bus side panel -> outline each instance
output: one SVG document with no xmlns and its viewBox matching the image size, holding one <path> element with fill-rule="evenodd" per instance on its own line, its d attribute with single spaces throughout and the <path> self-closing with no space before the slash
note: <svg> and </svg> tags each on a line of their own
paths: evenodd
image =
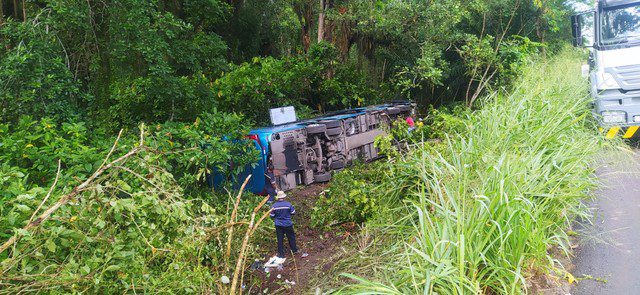
<svg viewBox="0 0 640 295">
<path fill-rule="evenodd" d="M 233 163 L 228 164 L 229 168 L 222 171 L 215 167 L 213 167 L 211 173 L 206 176 L 206 181 L 208 186 L 218 190 L 222 189 L 225 186 L 231 185 L 232 189 L 239 189 L 249 174 L 253 175 L 245 187 L 245 191 L 249 191 L 255 194 L 263 194 L 265 183 L 264 174 L 266 170 L 266 153 L 257 141 L 252 140 L 254 146 L 260 153 L 260 159 L 255 163 L 246 165 L 241 173 L 237 176 L 228 177 L 227 173 L 233 169 Z"/>
<path fill-rule="evenodd" d="M 259 143 L 258 141 L 254 141 L 254 147 L 260 151 L 260 157 L 257 163 L 255 163 L 252 165 L 247 165 L 242 173 L 240 174 L 238 183 L 241 185 L 249 174 L 251 174 L 251 178 L 248 183 L 245 189 L 255 194 L 264 194 L 265 183 L 266 161 L 266 152 Z"/>
</svg>

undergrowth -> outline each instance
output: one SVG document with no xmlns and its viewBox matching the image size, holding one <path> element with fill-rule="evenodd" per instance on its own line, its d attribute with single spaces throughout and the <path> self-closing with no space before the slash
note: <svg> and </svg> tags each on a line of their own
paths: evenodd
<svg viewBox="0 0 640 295">
<path fill-rule="evenodd" d="M 342 280 L 346 285 L 333 291 L 345 294 L 393 294 L 428 293 L 447 294 L 498 293 L 502 294 L 525 293 L 528 281 L 534 273 L 549 272 L 556 267 L 550 249 L 555 248 L 568 253 L 568 229 L 572 220 L 587 213 L 581 202 L 595 186 L 594 161 L 599 153 L 618 142 L 602 142 L 592 119 L 586 85 L 579 72 L 579 56 L 567 51 L 549 60 L 541 60 L 530 66 L 509 92 L 497 92 L 484 99 L 478 110 L 461 116 L 466 126 L 462 131 L 455 128 L 442 137 L 442 141 L 418 143 L 410 152 L 392 160 L 380 169 L 379 194 L 367 196 L 380 202 L 378 213 L 366 223 L 363 232 L 367 234 L 358 241 L 358 254 L 345 258 L 337 268 L 349 273 L 343 275 Z"/>
<path fill-rule="evenodd" d="M 254 212 L 261 198 L 245 194 L 237 198 L 229 194 L 213 192 L 202 181 L 209 167 L 222 168 L 231 156 L 238 163 L 253 161 L 255 154 L 252 146 L 241 140 L 249 126 L 238 124 L 243 119 L 237 115 L 210 114 L 192 123 L 168 123 L 149 126 L 141 125 L 140 133 L 122 131 L 115 140 L 100 139 L 81 123 L 58 124 L 49 119 L 35 120 L 24 116 L 18 124 L 0 124 L 0 294 L 44 293 L 49 294 L 83 293 L 96 294 L 133 293 L 173 294 L 204 293 L 230 293 L 239 290 L 243 284 L 243 270 L 248 258 L 259 250 L 252 241 L 266 232 L 249 218 L 259 219 L 266 211 Z M 217 135 L 227 130 L 228 141 Z"/>
</svg>

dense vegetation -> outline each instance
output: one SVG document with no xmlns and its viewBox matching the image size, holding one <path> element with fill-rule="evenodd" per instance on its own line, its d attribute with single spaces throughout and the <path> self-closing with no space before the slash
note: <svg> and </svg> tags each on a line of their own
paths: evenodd
<svg viewBox="0 0 640 295">
<path fill-rule="evenodd" d="M 559 1 L 484 0 L 401 1 L 355 0 L 197 1 L 77 1 L 69 0 L 23 1 L 1 0 L 0 5 L 0 119 L 5 122 L 17 122 L 22 115 L 88 122 L 86 127 L 113 132 L 124 126 L 136 126 L 139 122 L 192 121 L 199 115 L 217 108 L 225 112 L 241 112 L 252 122 L 264 123 L 267 107 L 291 104 L 298 106 L 304 114 L 372 103 L 388 99 L 411 98 L 426 104 L 475 99 L 489 87 L 506 83 L 516 75 L 518 66 L 531 53 L 546 43 L 552 50 L 567 33 L 567 8 Z"/>
<path fill-rule="evenodd" d="M 612 143 L 604 143 L 595 130 L 584 80 L 579 75 L 580 56 L 565 53 L 549 61 L 539 61 L 537 65 L 526 71 L 510 92 L 489 96 L 478 111 L 456 113 L 463 125 L 453 117 L 443 118 L 447 135 L 440 141 L 416 142 L 414 149 L 383 165 L 362 167 L 369 172 L 341 172 L 359 176 L 354 181 L 344 180 L 332 184 L 328 191 L 333 192 L 317 211 L 330 212 L 341 221 L 362 221 L 361 216 L 349 216 L 345 213 L 366 209 L 365 235 L 360 236 L 358 255 L 350 255 L 341 267 L 353 281 L 339 291 L 348 294 L 374 290 L 378 294 L 436 293 L 440 294 L 521 293 L 531 286 L 530 279 L 538 274 L 547 274 L 559 267 L 556 276 L 565 274 L 552 256 L 554 248 L 565 254 L 570 252 L 567 232 L 576 216 L 586 216 L 588 212 L 581 202 L 595 185 L 594 166 L 596 155 Z M 361 189 L 361 182 L 372 182 L 365 194 L 357 194 L 359 201 L 342 203 L 343 198 L 352 198 L 352 191 Z M 317 213 L 313 219 L 327 218 Z M 332 204 L 349 204 L 349 206 L 336 206 Z M 559 68 L 570 70 L 554 71 Z"/>
<path fill-rule="evenodd" d="M 377 142 L 389 153 L 390 161 L 401 161 L 406 169 L 380 164 L 383 169 L 412 170 L 420 153 L 434 152 L 426 147 L 402 157 L 391 146 L 392 140 L 410 143 L 429 138 L 451 139 L 451 126 L 466 127 L 468 107 L 479 107 L 478 98 L 513 84 L 532 56 L 553 54 L 561 47 L 569 31 L 564 1 L 479 0 L 412 1 L 408 0 L 216 0 L 146 1 L 0 0 L 0 243 L 0 294 L 27 291 L 113 293 L 136 292 L 165 293 L 212 292 L 223 293 L 240 288 L 246 256 L 255 251 L 255 228 L 248 228 L 250 218 L 261 218 L 259 197 L 245 197 L 236 203 L 235 193 L 213 192 L 203 181 L 213 167 L 232 177 L 257 156 L 243 138 L 252 125 L 267 124 L 267 108 L 293 104 L 301 117 L 338 109 L 371 104 L 392 99 L 411 99 L 433 114 L 411 137 L 400 133 Z M 357 212 L 336 211 L 314 221 L 321 227 L 333 222 L 376 220 L 378 210 L 390 204 L 379 202 L 387 187 L 365 185 L 373 175 L 344 172 L 335 182 L 345 185 L 357 181 L 344 199 L 362 210 Z M 411 194 L 420 190 L 415 177 L 455 178 L 456 174 L 405 174 L 393 179 L 413 201 L 428 200 Z M 476 283 L 489 286 L 480 279 L 467 280 L 471 266 L 457 268 L 463 290 Z M 389 286 L 405 287 L 407 276 L 387 281 Z M 431 106 L 454 104 L 452 113 L 435 110 Z M 466 141 L 448 140 L 451 152 L 460 148 Z M 488 136 L 471 141 L 488 140 L 495 144 L 496 138 Z M 414 211 L 402 222 L 416 221 Z M 406 197 L 395 195 L 396 206 Z M 515 106 L 507 98 L 505 110 Z M 440 148 L 443 157 L 453 155 Z"/>
<path fill-rule="evenodd" d="M 238 164 L 254 161 L 256 152 L 240 140 L 248 130 L 239 127 L 239 116 L 215 114 L 190 123 L 169 123 L 154 125 L 121 133 L 116 140 L 108 139 L 98 142 L 84 125 L 79 123 L 64 123 L 59 125 L 47 118 L 37 122 L 25 117 L 16 124 L 0 124 L 0 236 L 2 240 L 0 293 L 14 294 L 23 291 L 118 293 L 124 290 L 153 290 L 166 293 L 211 290 L 223 291 L 226 287 L 216 287 L 219 277 L 233 269 L 240 251 L 223 252 L 227 246 L 239 249 L 241 235 L 221 241 L 222 228 L 250 214 L 249 210 L 259 202 L 259 198 L 248 198 L 241 204 L 238 219 L 231 216 L 229 199 L 214 195 L 201 185 L 205 167 L 218 167 L 228 170 L 228 161 L 232 156 Z M 224 135 L 238 138 L 237 143 L 214 135 L 219 130 L 230 130 Z"/>
</svg>

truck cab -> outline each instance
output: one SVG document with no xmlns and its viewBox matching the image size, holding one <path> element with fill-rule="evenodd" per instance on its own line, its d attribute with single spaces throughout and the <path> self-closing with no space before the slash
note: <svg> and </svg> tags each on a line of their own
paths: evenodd
<svg viewBox="0 0 640 295">
<path fill-rule="evenodd" d="M 574 46 L 588 47 L 590 52 L 588 68 L 583 68 L 583 73 L 588 73 L 591 87 L 590 91 L 594 101 L 594 111 L 599 119 L 607 137 L 613 137 L 619 134 L 626 138 L 640 136 L 640 132 L 635 134 L 640 124 L 640 0 L 597 0 L 595 9 L 572 16 L 572 31 L 574 39 Z"/>
</svg>

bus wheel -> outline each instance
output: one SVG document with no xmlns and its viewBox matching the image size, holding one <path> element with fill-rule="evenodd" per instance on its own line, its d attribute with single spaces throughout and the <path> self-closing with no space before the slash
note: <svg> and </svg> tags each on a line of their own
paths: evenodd
<svg viewBox="0 0 640 295">
<path fill-rule="evenodd" d="M 323 133 L 326 131 L 326 126 L 323 124 L 312 124 L 305 127 L 308 135 Z"/>
<path fill-rule="evenodd" d="M 332 170 L 334 170 L 341 169 L 345 167 L 345 163 L 341 160 L 336 160 L 338 161 L 334 161 L 329 165 Z"/>
<path fill-rule="evenodd" d="M 400 113 L 401 111 L 400 109 L 393 107 L 389 108 L 386 111 L 388 115 L 396 115 Z"/>
<path fill-rule="evenodd" d="M 326 182 L 330 180 L 331 178 L 331 173 L 329 172 L 326 172 L 322 173 L 314 174 L 314 182 Z"/>
<path fill-rule="evenodd" d="M 341 127 L 342 123 L 341 124 L 341 120 L 335 120 L 331 121 L 327 120 L 328 121 L 320 121 L 320 123 L 325 125 L 328 129 L 332 128 L 336 128 Z"/>
<path fill-rule="evenodd" d="M 336 136 L 341 134 L 342 133 L 342 129 L 340 128 L 331 128 L 326 130 L 326 135 L 329 136 Z"/>
</svg>

